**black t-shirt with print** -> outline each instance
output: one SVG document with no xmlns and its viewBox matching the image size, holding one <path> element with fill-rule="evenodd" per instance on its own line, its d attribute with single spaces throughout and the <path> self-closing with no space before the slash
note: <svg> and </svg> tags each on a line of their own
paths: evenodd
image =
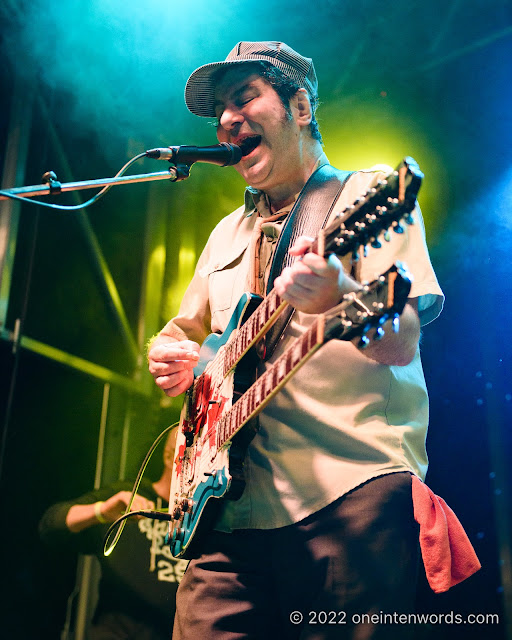
<svg viewBox="0 0 512 640">
<path fill-rule="evenodd" d="M 120 481 L 107 487 L 92 491 L 75 500 L 58 503 L 49 508 L 43 516 L 40 525 L 40 534 L 44 541 L 60 549 L 95 555 L 100 561 L 102 573 L 99 589 L 99 598 L 94 620 L 99 621 L 107 614 L 115 613 L 151 627 L 166 638 L 170 638 L 175 610 L 175 599 L 177 587 L 187 565 L 186 561 L 173 559 L 165 542 L 168 523 L 150 519 L 128 519 L 117 545 L 109 557 L 104 557 L 103 550 L 104 537 L 109 525 L 96 525 L 77 533 L 69 532 L 65 523 L 67 513 L 73 504 L 88 504 L 107 499 L 119 491 L 131 491 L 134 484 Z M 155 493 L 150 480 L 142 480 L 138 493 L 164 509 L 169 505 Z"/>
</svg>

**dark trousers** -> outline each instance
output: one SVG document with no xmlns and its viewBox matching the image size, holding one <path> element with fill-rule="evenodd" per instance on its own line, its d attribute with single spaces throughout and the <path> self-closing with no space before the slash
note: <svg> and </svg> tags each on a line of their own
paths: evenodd
<svg viewBox="0 0 512 640">
<path fill-rule="evenodd" d="M 413 613 L 419 552 L 418 527 L 413 517 L 410 473 L 396 473 L 379 477 L 364 484 L 330 505 L 297 524 L 273 530 L 245 530 L 229 533 L 212 532 L 200 557 L 191 561 L 178 590 L 177 609 L 173 636 L 174 640 L 294 639 L 347 638 L 355 640 L 411 637 L 411 627 L 399 621 L 398 614 Z"/>
</svg>

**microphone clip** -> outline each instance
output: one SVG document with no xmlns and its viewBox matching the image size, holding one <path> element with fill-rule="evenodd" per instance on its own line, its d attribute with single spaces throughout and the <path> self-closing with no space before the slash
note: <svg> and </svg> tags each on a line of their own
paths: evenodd
<svg viewBox="0 0 512 640">
<path fill-rule="evenodd" d="M 48 184 L 49 190 L 51 195 L 56 194 L 60 194 L 62 190 L 62 186 L 61 182 L 57 178 L 57 174 L 53 171 L 48 171 L 43 174 L 41 179 L 44 184 Z"/>
<path fill-rule="evenodd" d="M 184 180 L 188 178 L 190 174 L 190 166 L 186 164 L 175 164 L 177 165 L 172 164 L 172 160 L 170 158 L 169 162 L 171 165 L 169 169 L 170 178 L 171 182 L 175 182 Z"/>
</svg>

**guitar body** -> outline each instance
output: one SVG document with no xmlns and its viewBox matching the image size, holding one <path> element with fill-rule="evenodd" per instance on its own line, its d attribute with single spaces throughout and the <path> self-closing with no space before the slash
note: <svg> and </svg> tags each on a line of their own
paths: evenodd
<svg viewBox="0 0 512 640">
<path fill-rule="evenodd" d="M 219 510 L 221 498 L 235 500 L 241 496 L 245 487 L 244 472 L 243 468 L 246 450 L 257 429 L 257 419 L 252 420 L 243 430 L 219 448 L 216 427 L 219 420 L 249 388 L 255 379 L 257 357 L 254 350 L 250 350 L 234 369 L 226 373 L 222 370 L 223 354 L 241 326 L 261 302 L 261 297 L 246 293 L 241 297 L 226 329 L 222 334 L 210 334 L 201 346 L 199 362 L 194 370 L 197 382 L 188 390 L 180 419 L 169 501 L 174 507 L 177 518 L 173 520 L 169 534 L 169 542 L 172 555 L 177 558 L 191 559 L 196 554 L 203 533 L 209 530 Z"/>
</svg>

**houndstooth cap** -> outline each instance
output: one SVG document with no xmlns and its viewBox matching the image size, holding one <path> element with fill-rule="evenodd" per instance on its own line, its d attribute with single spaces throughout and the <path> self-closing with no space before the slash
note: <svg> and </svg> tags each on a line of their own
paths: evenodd
<svg viewBox="0 0 512 640">
<path fill-rule="evenodd" d="M 284 43 L 275 41 L 266 41 L 262 42 L 239 42 L 228 55 L 225 61 L 206 64 L 195 70 L 188 79 L 185 89 L 185 101 L 188 108 L 193 114 L 204 117 L 215 117 L 214 87 L 212 76 L 221 67 L 253 61 L 266 61 L 279 69 L 302 87 L 306 88 L 313 97 L 317 97 L 318 84 L 312 59 L 304 57 Z"/>
</svg>

